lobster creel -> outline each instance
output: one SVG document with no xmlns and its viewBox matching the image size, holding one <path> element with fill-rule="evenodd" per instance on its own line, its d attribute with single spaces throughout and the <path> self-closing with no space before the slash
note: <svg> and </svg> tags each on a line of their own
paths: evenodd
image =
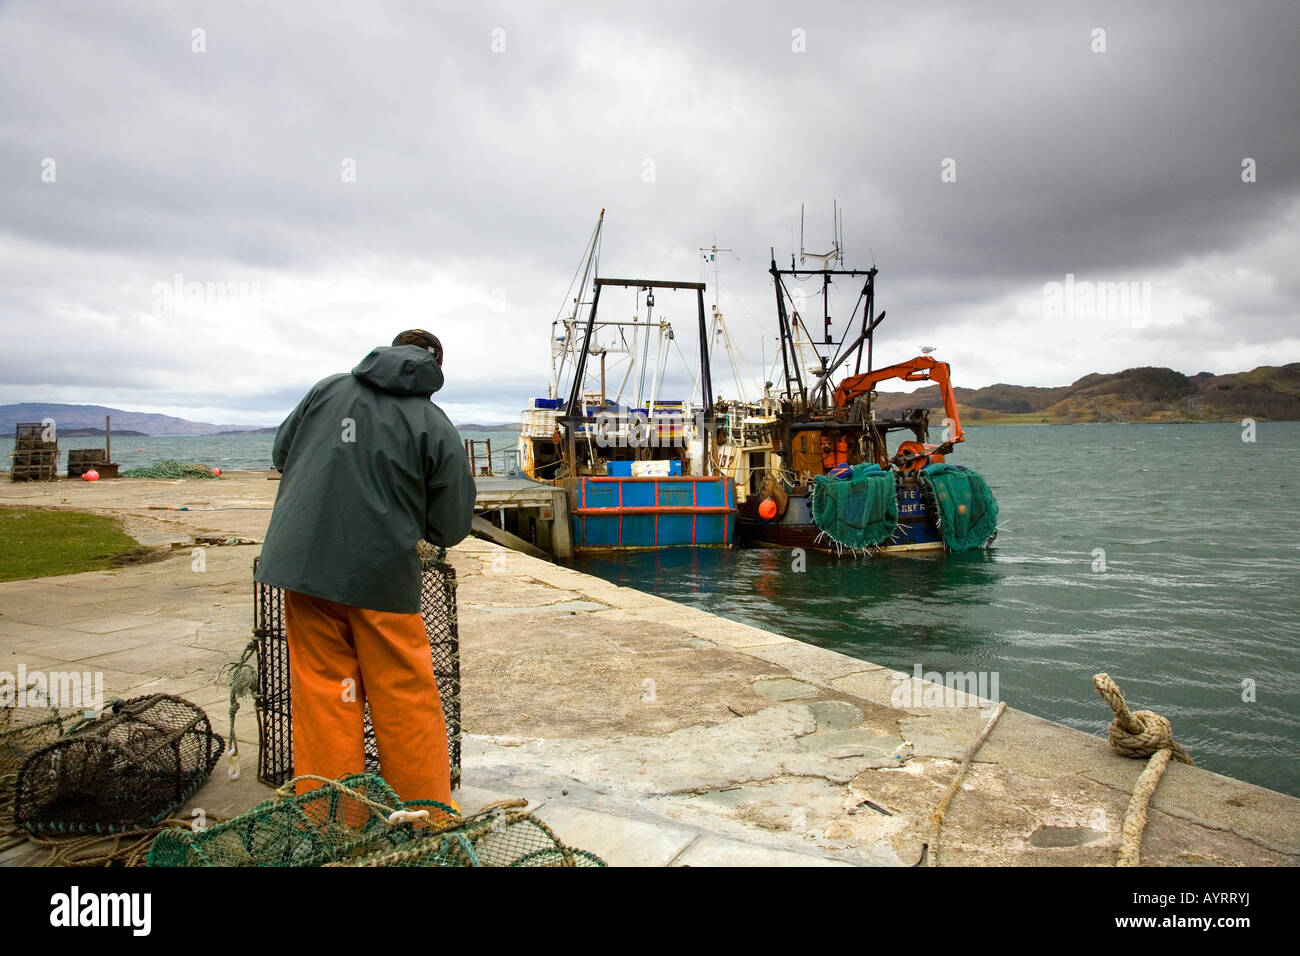
<svg viewBox="0 0 1300 956">
<path fill-rule="evenodd" d="M 209 776 L 224 748 L 224 740 L 214 732 L 205 712 L 184 699 L 168 695 L 153 695 L 125 701 L 117 700 L 105 713 L 28 755 L 18 773 L 14 796 L 14 822 L 34 834 L 83 834 L 120 832 L 154 826 L 175 811 Z"/>
</svg>

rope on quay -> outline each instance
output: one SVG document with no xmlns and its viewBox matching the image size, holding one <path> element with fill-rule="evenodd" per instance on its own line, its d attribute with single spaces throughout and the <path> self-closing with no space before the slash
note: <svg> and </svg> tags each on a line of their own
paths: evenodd
<svg viewBox="0 0 1300 956">
<path fill-rule="evenodd" d="M 111 834 L 62 837 L 27 835 L 29 842 L 50 850 L 49 857 L 35 865 L 43 867 L 65 866 L 74 867 L 88 867 L 113 866 L 142 867 L 146 865 L 148 852 L 155 838 L 165 830 L 176 827 L 192 828 L 196 822 L 192 819 L 169 817 L 149 827 Z M 207 822 L 219 822 L 219 818 L 209 818 Z"/>
<path fill-rule="evenodd" d="M 1006 703 L 1002 700 L 979 735 L 966 751 L 956 775 L 949 785 L 937 808 L 931 816 L 932 823 L 926 858 L 926 865 L 932 867 L 938 865 L 938 854 L 939 838 L 946 810 L 965 776 L 973 757 L 991 733 L 1006 708 Z"/>
<path fill-rule="evenodd" d="M 1171 724 L 1166 718 L 1151 711 L 1130 711 L 1122 693 L 1112 678 L 1107 673 L 1099 673 L 1093 677 L 1093 683 L 1101 697 L 1111 708 L 1115 716 L 1109 728 L 1109 744 L 1121 755 L 1134 758 L 1150 758 L 1134 787 L 1124 820 L 1117 866 L 1138 866 L 1140 862 L 1140 845 L 1147 821 L 1147 811 L 1150 799 L 1158 785 L 1171 757 L 1190 766 L 1196 766 L 1188 752 L 1173 739 Z"/>
</svg>

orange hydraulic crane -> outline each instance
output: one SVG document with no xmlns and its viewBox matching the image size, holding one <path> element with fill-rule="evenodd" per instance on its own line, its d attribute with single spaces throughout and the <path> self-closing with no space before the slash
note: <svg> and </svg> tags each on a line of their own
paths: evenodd
<svg viewBox="0 0 1300 956">
<path fill-rule="evenodd" d="M 916 471 L 933 461 L 942 462 L 944 454 L 951 451 L 954 444 L 964 440 L 956 399 L 950 380 L 950 366 L 923 354 L 907 361 L 845 378 L 835 390 L 834 399 L 837 408 L 846 409 L 856 398 L 870 393 L 876 384 L 884 380 L 896 378 L 908 381 L 932 381 L 939 385 L 950 435 L 941 445 L 924 444 L 917 441 L 902 441 L 892 461 L 901 471 Z"/>
</svg>

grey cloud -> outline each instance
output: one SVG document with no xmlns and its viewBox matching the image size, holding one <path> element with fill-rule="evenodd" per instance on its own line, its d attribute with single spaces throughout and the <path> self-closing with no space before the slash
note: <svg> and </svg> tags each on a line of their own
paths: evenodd
<svg viewBox="0 0 1300 956">
<path fill-rule="evenodd" d="M 22 247 L 32 265 L 0 267 L 0 341 L 8 354 L 33 320 L 88 344 L 83 355 L 54 340 L 0 359 L 7 400 L 90 380 L 155 405 L 159 396 L 236 410 L 272 409 L 398 321 L 380 299 L 354 293 L 294 319 L 251 312 L 229 330 L 199 333 L 197 350 L 149 335 L 147 288 L 177 272 L 202 279 L 347 277 L 362 263 L 379 282 L 443 270 L 478 288 L 502 290 L 511 307 L 502 313 L 432 302 L 411 325 L 442 323 L 461 344 L 466 402 L 510 411 L 546 384 L 548 327 L 598 208 L 609 207 L 602 272 L 698 278 L 698 248 L 713 239 L 736 251 L 723 263 L 724 307 L 755 371 L 762 337 L 773 333 L 768 247 L 786 262 L 801 203 L 807 203 L 810 247 L 825 245 L 832 198 L 844 205 L 850 265 L 880 265 L 881 348 L 894 355 L 933 338 L 984 344 L 981 311 L 1071 273 L 1101 281 L 1179 279 L 1211 305 L 1187 337 L 1204 344 L 1186 360 L 1212 368 L 1217 337 L 1269 352 L 1297 317 L 1300 88 L 1294 71 L 1300 11 L 1289 3 L 1003 4 L 659 4 L 649 7 L 387 3 L 374 5 L 26 4 L 0 6 L 0 253 Z M 989 358 L 947 354 L 970 383 L 1034 380 L 1045 368 L 1016 342 L 1048 343 L 1057 330 L 1029 320 Z M 1068 380 L 1101 367 L 1162 363 L 1159 326 L 1126 340 L 1131 356 L 1093 344 L 1049 366 Z M 1275 276 L 1272 298 L 1179 272 L 1200 259 Z M 230 366 L 236 390 L 176 387 L 176 377 L 221 378 L 215 357 Z M 290 342 L 315 333 L 300 363 L 276 359 Z M 42 158 L 58 161 L 58 184 L 40 182 Z M 1259 182 L 1241 183 L 1240 161 L 1257 159 Z M 1092 28 L 1107 29 L 1107 53 L 1088 49 Z M 207 53 L 191 53 L 190 30 L 206 29 Z M 940 182 L 940 161 L 957 160 L 957 183 Z M 356 159 L 357 182 L 341 182 L 343 159 Z M 792 30 L 806 30 L 807 53 L 791 51 Z M 853 290 L 844 285 L 836 319 L 846 320 Z M 505 53 L 491 52 L 493 29 L 505 29 Z"/>
</svg>

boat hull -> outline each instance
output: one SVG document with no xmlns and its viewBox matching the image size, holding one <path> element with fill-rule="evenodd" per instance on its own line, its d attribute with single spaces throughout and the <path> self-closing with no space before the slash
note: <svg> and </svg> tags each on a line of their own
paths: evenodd
<svg viewBox="0 0 1300 956">
<path fill-rule="evenodd" d="M 771 521 L 761 518 L 758 513 L 760 501 L 754 496 L 739 505 L 737 535 L 741 543 L 750 546 L 837 552 L 843 549 L 826 536 L 813 520 L 810 500 L 807 494 L 790 494 L 784 514 Z M 945 545 L 917 484 L 901 484 L 898 491 L 899 529 L 891 541 L 870 550 L 882 553 L 943 552 Z"/>
</svg>

